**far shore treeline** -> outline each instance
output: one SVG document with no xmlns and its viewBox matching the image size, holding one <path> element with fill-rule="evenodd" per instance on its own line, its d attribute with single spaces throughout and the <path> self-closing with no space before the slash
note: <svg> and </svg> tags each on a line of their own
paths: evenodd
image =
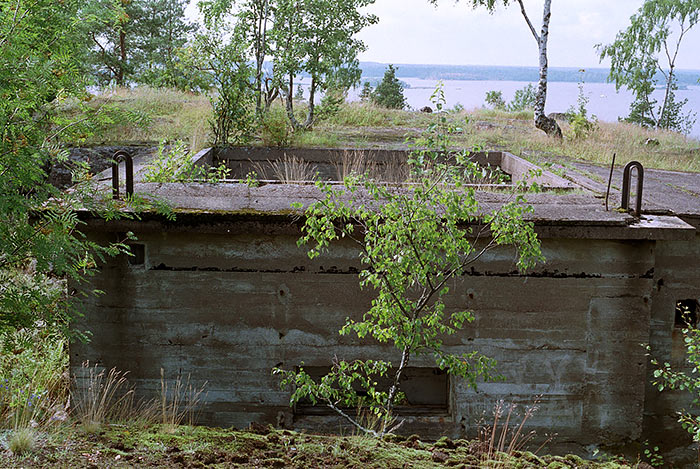
<svg viewBox="0 0 700 469">
<path fill-rule="evenodd" d="M 414 78 L 434 80 L 503 81 L 534 82 L 538 81 L 539 71 L 537 67 L 513 66 L 463 65 L 400 64 L 394 64 L 396 68 L 396 77 L 401 78 Z M 607 83 L 610 75 L 610 69 L 604 68 L 550 67 L 548 78 L 549 82 L 566 82 L 577 83 L 582 79 L 587 83 Z M 375 62 L 359 62 L 363 77 L 381 79 L 387 67 L 387 64 Z M 676 70 L 676 77 L 680 88 L 693 85 L 698 86 L 698 78 L 700 71 L 688 70 Z M 663 83 L 662 77 L 659 75 L 659 85 Z"/>
</svg>

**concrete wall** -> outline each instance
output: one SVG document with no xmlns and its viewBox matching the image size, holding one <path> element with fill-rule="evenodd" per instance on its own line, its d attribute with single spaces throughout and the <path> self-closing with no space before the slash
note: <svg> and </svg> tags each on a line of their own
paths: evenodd
<svg viewBox="0 0 700 469">
<path fill-rule="evenodd" d="M 357 275 L 360 266 L 354 246 L 338 242 L 327 255 L 310 262 L 303 248 L 296 247 L 297 226 L 288 222 L 272 221 L 243 226 L 234 222 L 188 233 L 170 231 L 151 224 L 148 232 L 135 232 L 146 253 L 144 265 L 130 265 L 125 258 L 110 260 L 91 285 L 107 293 L 86 301 L 85 316 L 79 325 L 94 334 L 89 344 L 75 343 L 71 349 L 71 366 L 74 373 L 88 359 L 105 367 L 130 371 L 130 379 L 142 394 L 158 393 L 161 366 L 168 377 L 189 373 L 194 384 L 207 383 L 207 401 L 201 416 L 203 423 L 241 427 L 256 422 L 338 431 L 340 421 L 332 416 L 295 416 L 288 405 L 289 397 L 269 371 L 275 366 L 328 366 L 332 357 L 398 359 L 398 352 L 388 347 L 337 335 L 346 317 L 359 317 L 370 303 L 371 292 L 359 290 Z M 494 403 L 501 398 L 508 402 L 529 403 L 539 394 L 543 397 L 529 427 L 540 434 L 558 432 L 555 448 L 580 451 L 588 444 L 620 444 L 642 437 L 647 374 L 645 351 L 639 344 L 649 341 L 650 324 L 667 332 L 667 308 L 676 295 L 657 288 L 659 276 L 673 277 L 674 252 L 679 255 L 689 245 L 669 244 L 662 249 L 666 264 L 660 265 L 655 241 L 543 238 L 543 250 L 548 262 L 526 277 L 514 274 L 512 250 L 492 250 L 471 272 L 453 283 L 447 307 L 475 310 L 476 321 L 446 340 L 446 347 L 455 353 L 476 349 L 496 359 L 505 381 L 480 384 L 476 393 L 462 381 L 450 380 L 450 407 L 448 413 L 411 418 L 401 431 L 422 433 L 426 437 L 474 435 L 482 417 L 490 418 Z M 654 331 L 654 343 L 666 347 L 670 335 Z M 94 239 L 106 239 L 114 234 L 92 233 Z M 417 361 L 413 366 L 434 366 L 428 361 Z"/>
<path fill-rule="evenodd" d="M 345 175 L 369 171 L 372 176 L 390 182 L 405 182 L 409 175 L 407 161 L 411 153 L 407 151 L 394 150 L 328 149 L 299 148 L 238 147 L 230 147 L 199 152 L 198 159 L 210 158 L 208 163 L 216 166 L 223 162 L 231 172 L 230 178 L 245 180 L 249 172 L 255 172 L 258 179 L 279 180 L 277 173 L 288 174 L 284 179 L 300 180 L 296 175 L 301 162 L 307 167 L 305 180 L 309 181 L 316 173 L 321 180 L 343 181 Z M 498 168 L 510 176 L 513 183 L 526 179 L 547 188 L 572 189 L 576 187 L 569 181 L 546 170 L 542 170 L 531 163 L 508 152 L 493 151 L 471 153 L 471 160 L 484 167 Z M 536 169 L 540 171 L 538 175 L 533 174 Z M 484 184 L 489 181 L 477 181 Z"/>
<path fill-rule="evenodd" d="M 649 343 L 654 357 L 661 363 L 668 362 L 676 369 L 685 369 L 690 372 L 685 362 L 685 347 L 681 326 L 674 324 L 676 302 L 680 300 L 695 299 L 700 301 L 700 233 L 694 241 L 669 241 L 657 243 L 653 288 L 651 294 L 652 302 Z M 693 444 L 689 434 L 683 430 L 678 422 L 678 411 L 693 409 L 691 394 L 683 391 L 669 391 L 659 392 L 652 384 L 654 368 L 649 367 L 647 378 L 645 421 L 645 437 L 665 450 L 670 458 L 697 462 L 697 444 Z"/>
</svg>

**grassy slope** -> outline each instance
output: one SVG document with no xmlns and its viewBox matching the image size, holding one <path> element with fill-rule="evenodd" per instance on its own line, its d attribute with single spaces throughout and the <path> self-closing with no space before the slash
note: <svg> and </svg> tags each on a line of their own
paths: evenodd
<svg viewBox="0 0 700 469">
<path fill-rule="evenodd" d="M 637 160 L 651 168 L 690 171 L 700 171 L 700 142 L 676 133 L 648 130 L 630 124 L 601 122 L 593 133 L 586 139 L 575 139 L 567 124 L 563 124 L 565 138 L 557 142 L 534 128 L 530 113 L 524 112 L 514 114 L 484 109 L 449 114 L 449 120 L 463 130 L 454 135 L 455 141 L 462 147 L 482 146 L 489 149 L 502 149 L 534 158 L 563 156 L 608 165 L 615 151 L 619 162 Z M 182 139 L 189 142 L 192 149 L 197 150 L 208 145 L 208 122 L 211 108 L 206 97 L 173 91 L 141 88 L 134 90 L 117 89 L 94 99 L 90 105 L 96 107 L 106 103 L 133 112 L 148 116 L 148 125 L 118 123 L 105 127 L 84 143 L 89 144 Z M 352 103 L 343 106 L 338 114 L 318 123 L 313 131 L 299 133 L 290 139 L 293 146 L 345 147 L 374 148 L 380 147 L 405 148 L 406 139 L 416 137 L 435 117 L 417 112 L 388 110 L 366 104 Z M 649 139 L 657 140 L 659 145 L 644 144 Z"/>
</svg>

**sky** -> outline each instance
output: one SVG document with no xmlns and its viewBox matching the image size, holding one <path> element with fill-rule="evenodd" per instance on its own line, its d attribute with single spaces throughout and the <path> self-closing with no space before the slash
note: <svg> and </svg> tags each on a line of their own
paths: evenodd
<svg viewBox="0 0 700 469">
<path fill-rule="evenodd" d="M 522 16 L 516 2 L 507 7 L 500 6 L 492 15 L 484 9 L 472 9 L 468 0 L 457 3 L 453 0 L 440 0 L 436 8 L 426 0 L 378 0 L 365 10 L 378 16 L 380 22 L 363 30 L 358 37 L 366 43 L 367 51 L 360 55 L 360 60 L 385 63 L 410 64 L 489 65 L 538 66 L 537 45 Z M 550 24 L 549 63 L 551 67 L 608 67 L 608 63 L 600 63 L 595 50 L 596 44 L 613 42 L 617 33 L 628 26 L 630 17 L 643 4 L 643 0 L 552 0 L 552 15 Z M 678 68 L 700 70 L 700 24 L 685 37 L 677 62 Z M 524 0 L 525 6 L 532 22 L 538 30 L 541 24 L 543 0 Z M 193 0 L 189 13 L 196 11 Z"/>
</svg>

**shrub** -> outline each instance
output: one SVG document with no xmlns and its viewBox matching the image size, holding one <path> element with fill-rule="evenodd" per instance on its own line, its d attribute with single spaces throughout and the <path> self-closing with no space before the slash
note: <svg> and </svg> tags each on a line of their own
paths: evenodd
<svg viewBox="0 0 700 469">
<path fill-rule="evenodd" d="M 337 115 L 345 102 L 346 96 L 346 92 L 341 89 L 328 89 L 324 95 L 319 106 L 316 108 L 316 115 L 318 120 L 326 120 Z"/>
<path fill-rule="evenodd" d="M 365 81 L 367 82 L 364 82 L 363 87 L 360 94 L 360 98 L 362 102 L 369 102 L 372 98 L 373 94 L 373 90 L 371 85 L 369 81 Z"/>
<path fill-rule="evenodd" d="M 686 353 L 687 369 L 692 371 L 686 371 L 674 369 L 669 362 L 660 363 L 656 358 L 651 358 L 651 364 L 656 368 L 653 373 L 654 379 L 651 383 L 661 391 L 668 389 L 674 389 L 688 392 L 693 398 L 692 404 L 696 409 L 693 413 L 685 409 L 678 412 L 678 420 L 681 425 L 692 437 L 696 443 L 700 442 L 700 418 L 697 413 L 697 405 L 700 401 L 700 329 L 696 326 L 689 323 L 682 330 Z M 676 306 L 687 319 L 690 313 L 687 307 L 680 303 Z M 697 452 L 700 456 L 700 447 Z"/>
<path fill-rule="evenodd" d="M 144 182 L 155 182 L 159 183 L 178 182 L 190 182 L 198 180 L 209 182 L 217 182 L 227 178 L 230 171 L 223 162 L 217 167 L 212 167 L 196 166 L 191 154 L 188 150 L 188 145 L 179 140 L 177 141 L 168 148 L 167 143 L 164 139 L 159 145 L 155 156 L 149 165 L 145 169 L 146 171 L 143 178 Z"/>
<path fill-rule="evenodd" d="M 289 145 L 291 138 L 291 134 L 286 112 L 281 106 L 272 106 L 266 114 L 262 117 L 260 127 L 260 136 L 264 145 L 269 146 L 283 147 Z"/>
<path fill-rule="evenodd" d="M 491 90 L 493 91 L 487 91 L 485 98 L 485 103 L 493 108 L 497 110 L 501 110 L 505 109 L 506 105 L 501 91 L 497 91 Z"/>
<path fill-rule="evenodd" d="M 485 103 L 493 109 L 506 111 L 512 113 L 518 113 L 527 110 L 532 110 L 534 107 L 536 95 L 535 89 L 532 84 L 528 84 L 527 86 L 516 91 L 513 100 L 508 104 L 504 99 L 501 91 L 487 91 L 485 99 Z"/>
<path fill-rule="evenodd" d="M 506 106 L 506 110 L 510 112 L 517 112 L 534 109 L 536 97 L 536 92 L 534 87 L 532 84 L 528 84 L 527 86 L 516 91 L 513 100 Z"/>
</svg>

